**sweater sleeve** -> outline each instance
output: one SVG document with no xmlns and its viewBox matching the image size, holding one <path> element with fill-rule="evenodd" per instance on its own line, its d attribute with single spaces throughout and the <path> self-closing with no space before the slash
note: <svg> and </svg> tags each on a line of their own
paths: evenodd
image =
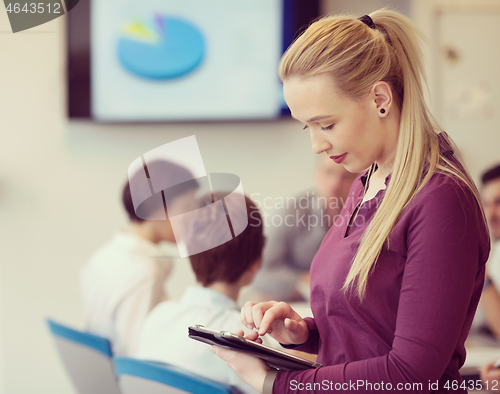
<svg viewBox="0 0 500 394">
<path fill-rule="evenodd" d="M 304 319 L 309 329 L 309 335 L 307 340 L 305 343 L 298 345 L 287 345 L 279 344 L 287 349 L 291 349 L 300 351 L 305 352 L 311 354 L 318 354 L 319 338 L 319 333 L 313 318 L 307 317 Z"/>
<path fill-rule="evenodd" d="M 459 368 L 465 360 L 453 351 L 463 345 L 464 337 L 463 330 L 467 331 L 468 318 L 474 314 L 484 277 L 483 244 L 485 232 L 477 202 L 472 194 L 453 182 L 448 181 L 419 196 L 407 218 L 407 255 L 400 293 L 394 338 L 391 350 L 382 356 L 304 371 L 281 371 L 277 373 L 273 388 L 274 393 L 321 393 L 339 390 L 361 393 L 377 390 L 367 384 L 390 384 L 393 391 L 410 383 L 412 392 L 430 393 L 429 381 L 434 383 L 442 377 L 447 367 L 454 361 Z"/>
</svg>

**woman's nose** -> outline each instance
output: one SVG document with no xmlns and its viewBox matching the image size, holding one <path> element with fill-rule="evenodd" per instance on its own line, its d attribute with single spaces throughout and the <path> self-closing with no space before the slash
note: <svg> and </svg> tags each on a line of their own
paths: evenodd
<svg viewBox="0 0 500 394">
<path fill-rule="evenodd" d="M 324 135 L 319 128 L 314 127 L 310 127 L 310 134 L 312 146 L 312 149 L 314 153 L 319 154 L 330 149 L 331 145 L 327 140 Z"/>
</svg>

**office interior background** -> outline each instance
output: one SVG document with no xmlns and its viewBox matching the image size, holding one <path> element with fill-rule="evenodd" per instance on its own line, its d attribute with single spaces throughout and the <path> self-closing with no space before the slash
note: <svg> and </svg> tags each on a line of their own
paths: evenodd
<svg viewBox="0 0 500 394">
<path fill-rule="evenodd" d="M 119 199 L 129 164 L 143 153 L 168 142 L 192 135 L 196 136 L 207 172 L 228 172 L 240 176 L 245 193 L 256 198 L 290 196 L 313 186 L 312 172 L 315 164 L 308 133 L 296 122 L 288 118 L 265 121 L 186 122 L 162 123 L 101 123 L 89 121 L 69 121 L 67 117 L 65 17 L 17 34 L 11 34 L 7 13 L 0 10 L 0 393 L 13 394 L 40 393 L 60 394 L 72 392 L 72 388 L 58 358 L 45 322 L 49 316 L 78 327 L 83 323 L 78 284 L 78 271 L 91 254 L 127 221 Z M 355 0 L 322 0 L 321 14 L 347 12 L 360 16 L 385 6 L 401 11 L 412 19 L 429 39 L 425 50 L 430 96 L 429 104 L 441 125 L 456 142 L 474 179 L 478 181 L 482 170 L 500 161 L 500 53 L 497 49 L 500 36 L 500 1 L 472 0 Z M 177 265 L 167 285 L 171 298 L 178 298 L 186 286 L 194 281 L 186 263 Z"/>
</svg>

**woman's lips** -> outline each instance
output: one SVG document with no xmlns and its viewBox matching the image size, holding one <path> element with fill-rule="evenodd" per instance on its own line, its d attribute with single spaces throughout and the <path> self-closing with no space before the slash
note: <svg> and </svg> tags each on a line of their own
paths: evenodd
<svg viewBox="0 0 500 394">
<path fill-rule="evenodd" d="M 330 157 L 334 162 L 338 164 L 342 163 L 345 158 L 347 154 L 348 153 L 344 153 L 344 154 L 337 156 L 332 156 Z"/>
</svg>

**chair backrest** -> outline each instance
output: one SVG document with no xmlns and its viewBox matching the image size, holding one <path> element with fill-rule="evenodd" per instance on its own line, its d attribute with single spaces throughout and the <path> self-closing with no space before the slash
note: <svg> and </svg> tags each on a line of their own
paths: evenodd
<svg viewBox="0 0 500 394">
<path fill-rule="evenodd" d="M 205 394 L 231 394 L 232 390 L 229 386 L 204 378 L 180 368 L 167 364 L 135 359 L 126 357 L 115 357 L 114 362 L 120 388 L 123 394 L 184 394 L 188 393 Z"/>
<path fill-rule="evenodd" d="M 71 379 L 76 390 L 80 394 L 120 394 L 119 388 L 114 371 L 112 359 L 111 343 L 108 339 L 73 329 L 48 319 L 47 321 L 52 334 L 61 359 L 67 372 Z"/>
</svg>

